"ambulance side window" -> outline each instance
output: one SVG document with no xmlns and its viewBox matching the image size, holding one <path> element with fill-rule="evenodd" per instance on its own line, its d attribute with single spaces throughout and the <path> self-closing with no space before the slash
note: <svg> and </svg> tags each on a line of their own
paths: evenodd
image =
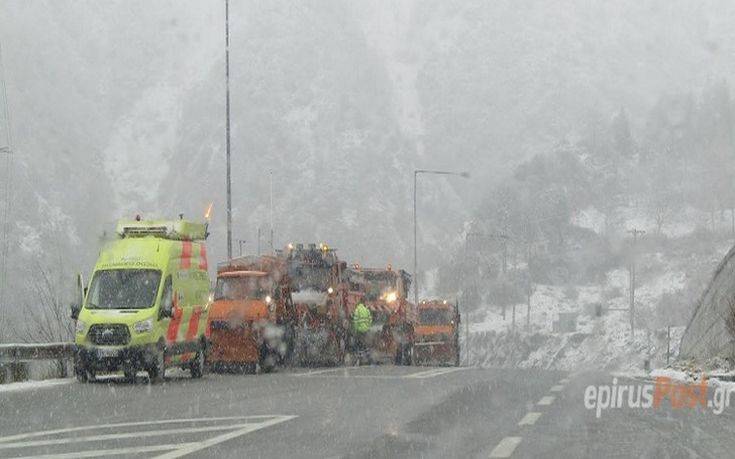
<svg viewBox="0 0 735 459">
<path fill-rule="evenodd" d="M 173 294 L 172 279 L 170 275 L 166 279 L 164 285 L 161 300 L 161 313 L 162 317 L 172 317 L 173 313 Z"/>
</svg>

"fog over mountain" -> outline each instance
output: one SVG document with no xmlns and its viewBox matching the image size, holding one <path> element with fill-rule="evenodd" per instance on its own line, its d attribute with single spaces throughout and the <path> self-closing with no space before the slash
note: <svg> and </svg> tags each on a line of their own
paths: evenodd
<svg viewBox="0 0 735 459">
<path fill-rule="evenodd" d="M 272 170 L 276 247 L 291 241 L 325 241 L 338 248 L 342 257 L 369 265 L 389 263 L 410 269 L 412 260 L 412 171 L 417 168 L 470 171 L 471 179 L 422 177 L 419 184 L 420 258 L 423 271 L 436 268 L 441 258 L 463 242 L 463 230 L 496 184 L 530 156 L 548 153 L 563 140 L 573 142 L 625 109 L 634 135 L 643 128 L 648 113 L 663 94 L 696 94 L 715 82 L 728 81 L 735 70 L 735 4 L 727 0 L 700 2 L 669 0 L 590 2 L 585 0 L 539 1 L 493 1 L 266 2 L 231 1 L 231 69 L 234 238 L 246 240 L 246 252 L 255 251 L 258 227 L 263 229 L 263 248 L 268 244 L 269 177 Z M 71 284 L 75 271 L 89 272 L 104 232 L 111 232 L 116 219 L 140 213 L 151 216 L 201 216 L 209 202 L 215 202 L 209 253 L 212 262 L 225 257 L 224 1 L 132 1 L 0 0 L 0 32 L 13 138 L 12 199 L 9 239 L 7 303 L 13 311 L 32 303 L 39 263 L 49 267 L 60 284 Z M 9 176 L 3 157 L 0 181 Z"/>
</svg>

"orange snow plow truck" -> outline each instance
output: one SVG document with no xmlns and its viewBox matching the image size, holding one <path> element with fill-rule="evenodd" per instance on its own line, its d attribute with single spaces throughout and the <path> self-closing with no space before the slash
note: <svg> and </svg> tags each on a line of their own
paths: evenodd
<svg viewBox="0 0 735 459">
<path fill-rule="evenodd" d="M 421 301 L 418 306 L 418 323 L 415 330 L 416 337 L 413 349 L 413 357 L 415 365 L 426 364 L 434 364 L 459 366 L 460 360 L 459 333 L 460 314 L 457 303 L 453 303 L 446 301 L 433 300 L 429 301 Z"/>
<path fill-rule="evenodd" d="M 284 254 L 293 291 L 292 296 L 296 314 L 296 325 L 294 331 L 294 363 L 303 366 L 326 365 L 340 365 L 344 363 L 345 350 L 351 310 L 347 300 L 347 288 L 345 278 L 346 263 L 339 260 L 336 255 L 335 250 L 323 243 L 318 246 L 312 243 L 305 247 L 303 244 L 289 244 Z"/>
<path fill-rule="evenodd" d="M 282 258 L 270 256 L 247 256 L 219 264 L 213 303 L 209 315 L 210 346 L 208 356 L 208 362 L 214 371 L 238 371 L 255 372 L 258 367 L 261 372 L 268 372 L 288 358 L 293 349 L 294 312 L 286 263 Z"/>
<path fill-rule="evenodd" d="M 369 360 L 373 363 L 393 363 L 397 365 L 412 365 L 412 349 L 414 341 L 414 331 L 417 320 L 415 306 L 407 301 L 407 295 L 410 289 L 411 276 L 403 270 L 393 270 L 390 266 L 384 269 L 366 268 L 355 265 L 348 272 L 350 291 L 350 298 L 355 298 L 354 303 L 362 301 L 372 314 L 372 325 L 367 337 L 367 343 L 369 350 Z"/>
</svg>

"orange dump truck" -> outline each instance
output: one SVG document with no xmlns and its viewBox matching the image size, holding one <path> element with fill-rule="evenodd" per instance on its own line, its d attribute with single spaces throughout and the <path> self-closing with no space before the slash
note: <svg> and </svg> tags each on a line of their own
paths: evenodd
<svg viewBox="0 0 735 459">
<path fill-rule="evenodd" d="M 242 370 L 253 372 L 259 367 L 262 372 L 271 371 L 275 365 L 287 359 L 293 348 L 293 339 L 295 312 L 291 297 L 290 284 L 286 263 L 282 258 L 270 256 L 240 257 L 218 265 L 217 281 L 214 296 L 214 301 L 209 311 L 210 346 L 207 360 L 214 370 Z"/>
<path fill-rule="evenodd" d="M 459 342 L 459 329 L 460 317 L 458 304 L 445 301 L 433 300 L 431 301 L 421 301 L 418 306 L 418 323 L 415 329 L 415 341 L 413 351 L 414 364 L 434 364 L 459 366 L 460 351 Z"/>
<path fill-rule="evenodd" d="M 354 298 L 352 302 L 362 301 L 372 314 L 372 326 L 367 338 L 371 362 L 390 362 L 399 365 L 411 365 L 412 361 L 411 354 L 414 341 L 414 330 L 417 320 L 417 315 L 414 305 L 406 300 L 410 288 L 411 278 L 409 274 L 402 270 L 394 270 L 390 267 L 381 269 L 371 268 L 365 268 L 355 265 L 348 272 L 350 298 Z"/>
<path fill-rule="evenodd" d="M 294 340 L 294 360 L 297 365 L 309 366 L 320 365 L 340 365 L 344 362 L 345 348 L 349 323 L 350 311 L 347 299 L 347 287 L 344 280 L 346 264 L 338 259 L 334 250 L 325 244 L 310 244 L 306 247 L 302 244 L 290 244 L 283 254 L 288 266 L 288 271 L 293 292 L 292 297 L 296 312 L 296 322 Z"/>
</svg>

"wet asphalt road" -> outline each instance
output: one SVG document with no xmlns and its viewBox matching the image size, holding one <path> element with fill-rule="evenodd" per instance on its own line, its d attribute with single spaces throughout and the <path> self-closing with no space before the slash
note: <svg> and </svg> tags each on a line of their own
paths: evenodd
<svg viewBox="0 0 735 459">
<path fill-rule="evenodd" d="M 735 418 L 727 408 L 720 416 L 701 409 L 673 409 L 666 403 L 657 409 L 608 409 L 598 418 L 583 405 L 586 385 L 611 384 L 612 375 L 602 373 L 570 374 L 540 370 L 394 367 L 393 366 L 305 370 L 285 370 L 269 375 L 207 375 L 204 380 L 194 381 L 176 374 L 160 385 L 149 385 L 142 376 L 135 385 L 112 381 L 89 384 L 70 383 L 36 390 L 0 392 L 0 457 L 96 457 L 101 456 L 146 457 L 566 457 L 729 457 L 735 449 Z"/>
</svg>

